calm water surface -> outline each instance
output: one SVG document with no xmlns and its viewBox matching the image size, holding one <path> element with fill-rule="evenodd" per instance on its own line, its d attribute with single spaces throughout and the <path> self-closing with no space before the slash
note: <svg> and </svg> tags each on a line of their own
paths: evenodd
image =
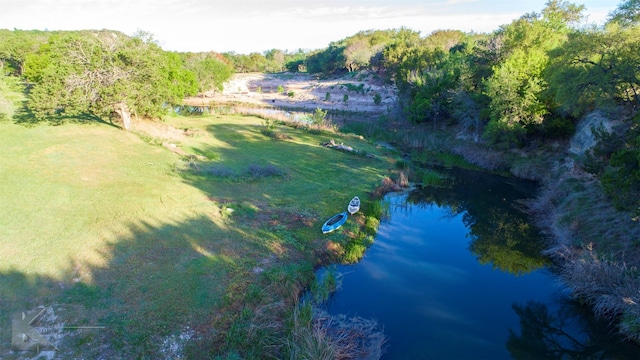
<svg viewBox="0 0 640 360">
<path fill-rule="evenodd" d="M 540 255 L 543 245 L 539 234 L 513 206 L 517 200 L 533 196 L 531 184 L 510 182 L 503 178 L 470 172 L 455 172 L 447 187 L 416 189 L 408 193 L 392 194 L 387 197 L 390 216 L 382 222 L 374 243 L 359 264 L 336 267 L 343 284 L 325 305 L 329 313 L 377 319 L 388 340 L 384 359 L 531 359 L 562 358 L 562 351 L 571 350 L 588 358 L 633 359 L 640 358 L 639 348 L 610 337 L 609 329 L 589 316 L 588 311 L 567 299 L 558 281 L 548 268 L 548 260 Z"/>
</svg>

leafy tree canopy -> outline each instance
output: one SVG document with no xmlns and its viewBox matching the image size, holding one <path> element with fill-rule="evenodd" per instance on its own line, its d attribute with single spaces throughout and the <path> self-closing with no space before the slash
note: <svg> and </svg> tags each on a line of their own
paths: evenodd
<svg viewBox="0 0 640 360">
<path fill-rule="evenodd" d="M 165 52 L 154 42 L 149 34 L 140 33 L 133 37 L 128 37 L 116 32 L 115 31 L 67 33 L 51 37 L 48 43 L 35 53 L 28 55 L 25 64 L 25 77 L 34 83 L 27 106 L 38 120 L 53 119 L 59 121 L 67 117 L 87 114 L 101 118 L 110 118 L 116 114 L 122 119 L 126 128 L 130 127 L 129 119 L 131 114 L 142 116 L 159 116 L 164 113 L 166 105 L 178 103 L 186 95 L 195 93 L 197 86 L 194 75 L 184 68 L 178 56 Z"/>
<path fill-rule="evenodd" d="M 621 3 L 616 10 L 609 14 L 609 22 L 616 23 L 623 26 L 627 26 L 636 25 L 640 24 L 640 0 L 626 0 Z"/>
</svg>

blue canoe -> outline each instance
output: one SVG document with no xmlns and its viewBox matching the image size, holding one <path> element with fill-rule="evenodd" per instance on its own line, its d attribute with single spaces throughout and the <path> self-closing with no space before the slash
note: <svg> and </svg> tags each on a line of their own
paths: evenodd
<svg viewBox="0 0 640 360">
<path fill-rule="evenodd" d="M 324 233 L 328 233 L 333 231 L 341 227 L 346 221 L 348 216 L 348 212 L 343 212 L 338 214 L 337 214 L 328 219 L 323 225 L 322 228 L 322 232 Z"/>
</svg>

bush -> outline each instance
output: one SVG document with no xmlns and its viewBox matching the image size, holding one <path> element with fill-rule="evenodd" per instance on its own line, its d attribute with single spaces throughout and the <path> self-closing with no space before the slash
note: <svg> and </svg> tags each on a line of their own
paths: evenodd
<svg viewBox="0 0 640 360">
<path fill-rule="evenodd" d="M 373 96 L 373 100 L 375 105 L 380 105 L 382 101 L 382 96 L 378 93 L 377 93 Z"/>
<path fill-rule="evenodd" d="M 285 172 L 273 165 L 259 166 L 261 165 L 251 164 L 248 169 L 248 173 L 251 177 L 256 178 L 274 177 L 279 176 L 284 176 Z"/>
<path fill-rule="evenodd" d="M 312 123 L 318 127 L 319 127 L 325 122 L 326 114 L 327 116 L 327 111 L 320 108 L 316 108 L 310 119 Z"/>
</svg>

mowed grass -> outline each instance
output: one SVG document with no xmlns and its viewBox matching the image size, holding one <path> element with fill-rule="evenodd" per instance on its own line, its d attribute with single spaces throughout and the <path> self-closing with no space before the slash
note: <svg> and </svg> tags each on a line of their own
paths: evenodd
<svg viewBox="0 0 640 360">
<path fill-rule="evenodd" d="M 275 130 L 287 135 L 282 141 L 261 134 L 262 119 L 241 116 L 169 117 L 165 124 L 184 131 L 182 135 L 155 134 L 139 136 L 105 124 L 68 124 L 61 126 L 24 127 L 0 121 L 0 140 L 5 150 L 0 162 L 0 255 L 0 354 L 8 348 L 10 340 L 10 319 L 13 314 L 40 306 L 51 306 L 65 323 L 103 325 L 105 330 L 70 335 L 59 352 L 64 356 L 110 354 L 116 357 L 163 356 L 163 339 L 188 330 L 197 332 L 199 348 L 212 352 L 252 346 L 226 336 L 239 318 L 248 318 L 248 309 L 296 296 L 292 293 L 309 280 L 309 273 L 319 262 L 315 255 L 327 240 L 320 230 L 321 224 L 332 215 L 343 210 L 355 194 L 365 198 L 391 167 L 393 155 L 354 136 L 319 133 L 279 126 Z M 372 156 L 345 153 L 320 145 L 334 138 Z M 277 169 L 277 176 L 249 176 L 254 169 Z M 233 178 L 215 175 L 216 166 L 240 175 Z M 183 151 L 182 156 L 156 144 L 170 142 Z"/>
</svg>

